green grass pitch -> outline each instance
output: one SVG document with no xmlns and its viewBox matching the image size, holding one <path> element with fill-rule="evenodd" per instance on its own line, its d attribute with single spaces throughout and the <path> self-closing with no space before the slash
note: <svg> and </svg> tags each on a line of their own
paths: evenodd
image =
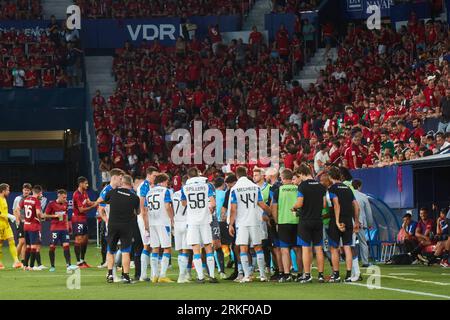
<svg viewBox="0 0 450 320">
<path fill-rule="evenodd" d="M 418 265 L 412 266 L 386 266 L 380 265 L 381 270 L 380 289 L 369 289 L 366 285 L 368 276 L 363 268 L 364 280 L 356 285 L 348 284 L 331 284 L 265 283 L 256 282 L 245 284 L 222 281 L 218 284 L 160 284 L 138 283 L 131 285 L 126 285 L 118 283 L 107 284 L 105 280 L 106 270 L 94 268 L 81 270 L 81 289 L 67 289 L 66 282 L 69 276 L 65 270 L 62 249 L 58 248 L 56 252 L 56 272 L 51 273 L 47 270 L 26 272 L 22 270 L 13 270 L 7 247 L 3 247 L 5 270 L 0 271 L 0 299 L 77 299 L 84 299 L 88 300 L 99 299 L 170 299 L 202 300 L 215 299 L 224 300 L 247 299 L 251 300 L 288 299 L 300 300 L 309 299 L 347 299 L 351 300 L 406 299 L 429 299 L 450 300 L 450 270 L 436 266 L 432 267 Z M 95 267 L 100 262 L 100 250 L 94 246 L 89 246 L 86 261 Z M 177 273 L 176 258 L 172 258 L 173 266 L 168 272 L 173 281 L 177 279 Z M 48 248 L 43 247 L 41 253 L 44 265 L 49 266 Z M 345 267 L 341 264 L 341 273 Z M 325 274 L 330 274 L 328 269 Z"/>
</svg>

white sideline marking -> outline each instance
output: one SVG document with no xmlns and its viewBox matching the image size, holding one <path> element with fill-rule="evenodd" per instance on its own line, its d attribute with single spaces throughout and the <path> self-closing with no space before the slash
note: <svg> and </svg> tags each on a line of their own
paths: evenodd
<svg viewBox="0 0 450 320">
<path fill-rule="evenodd" d="M 408 290 L 395 288 L 382 287 L 378 287 L 378 289 L 406 293 L 418 295 L 433 297 L 438 298 L 442 298 L 450 300 L 450 296 L 441 295 L 429 293 L 425 292 Z M 367 285 L 356 283 L 347 283 L 345 284 L 363 287 L 366 287 L 367 289 Z"/>
<path fill-rule="evenodd" d="M 433 284 L 441 286 L 450 286 L 450 283 L 446 283 L 434 281 L 425 280 L 408 278 L 399 277 L 397 276 L 385 275 L 367 274 L 367 273 L 363 275 L 375 277 L 379 276 L 380 277 L 389 278 L 407 281 L 417 282 L 422 283 Z"/>
<path fill-rule="evenodd" d="M 413 275 L 414 276 L 418 274 L 412 273 L 389 273 L 389 275 L 394 276 L 409 276 Z"/>
</svg>

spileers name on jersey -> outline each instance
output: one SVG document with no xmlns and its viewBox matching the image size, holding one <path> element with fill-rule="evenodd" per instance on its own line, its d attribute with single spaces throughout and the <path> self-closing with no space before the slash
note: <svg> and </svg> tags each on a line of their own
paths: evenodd
<svg viewBox="0 0 450 320">
<path fill-rule="evenodd" d="M 188 225 L 200 225 L 209 224 L 212 219 L 211 213 L 209 207 L 209 197 L 214 196 L 214 191 L 212 186 L 206 182 L 206 177 L 205 179 L 199 178 L 193 178 L 192 182 L 188 180 L 187 184 L 182 188 L 181 193 L 181 200 L 187 202 L 186 219 Z"/>
</svg>

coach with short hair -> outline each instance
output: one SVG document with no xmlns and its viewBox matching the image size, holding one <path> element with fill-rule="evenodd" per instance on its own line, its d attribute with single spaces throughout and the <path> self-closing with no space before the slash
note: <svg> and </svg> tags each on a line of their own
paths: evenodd
<svg viewBox="0 0 450 320">
<path fill-rule="evenodd" d="M 122 279 L 122 283 L 132 283 L 129 276 L 130 264 L 130 256 L 133 234 L 133 226 L 139 207 L 140 202 L 138 197 L 133 190 L 133 181 L 131 176 L 125 175 L 122 180 L 122 186 L 107 193 L 104 201 L 110 205 L 110 209 L 107 240 L 108 244 L 108 250 L 107 259 L 108 271 L 107 282 L 110 283 L 114 282 L 113 270 L 114 264 L 114 256 L 117 250 L 117 246 L 119 239 L 121 244 L 122 260 L 122 268 L 123 266 Z"/>
</svg>

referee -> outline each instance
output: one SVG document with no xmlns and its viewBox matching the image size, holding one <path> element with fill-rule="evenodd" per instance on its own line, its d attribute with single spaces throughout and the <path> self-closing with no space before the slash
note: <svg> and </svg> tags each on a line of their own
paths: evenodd
<svg viewBox="0 0 450 320">
<path fill-rule="evenodd" d="M 136 219 L 136 214 L 139 210 L 140 200 L 133 190 L 133 181 L 130 175 L 124 175 L 122 181 L 122 186 L 107 193 L 104 201 L 110 205 L 110 209 L 107 240 L 108 244 L 108 251 L 107 258 L 108 270 L 107 283 L 114 283 L 113 271 L 114 263 L 114 256 L 117 250 L 117 245 L 120 239 L 122 256 L 122 282 L 128 284 L 132 283 L 129 276 L 130 264 L 130 256 L 133 234 L 134 222 Z"/>
</svg>

